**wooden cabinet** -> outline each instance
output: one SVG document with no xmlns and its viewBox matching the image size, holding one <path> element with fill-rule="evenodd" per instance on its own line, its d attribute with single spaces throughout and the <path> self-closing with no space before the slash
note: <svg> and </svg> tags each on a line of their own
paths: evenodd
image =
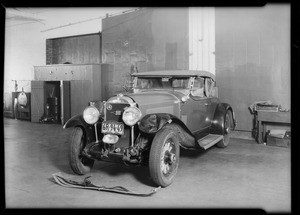
<svg viewBox="0 0 300 215">
<path fill-rule="evenodd" d="M 31 107 L 32 106 L 31 122 L 39 122 L 45 111 L 47 101 L 53 89 L 56 93 L 55 97 L 59 97 L 60 105 L 60 120 L 63 125 L 71 117 L 81 113 L 91 100 L 106 100 L 109 93 L 107 91 L 109 82 L 108 80 L 112 72 L 111 67 L 107 64 L 82 64 L 78 65 L 72 64 L 60 64 L 56 65 L 36 66 L 34 68 L 34 73 L 35 81 L 32 81 L 31 91 L 32 93 Z"/>
<path fill-rule="evenodd" d="M 39 120 L 42 116 L 44 113 L 45 104 L 46 100 L 45 91 L 45 82 L 43 81 L 32 81 L 31 84 L 31 121 L 34 122 L 39 122 Z"/>
<path fill-rule="evenodd" d="M 89 101 L 94 100 L 93 98 L 98 96 L 97 95 L 93 96 L 93 94 L 90 80 L 72 80 L 74 81 L 70 81 L 70 90 L 71 94 L 70 99 L 71 112 L 71 116 L 78 115 L 76 114 L 81 114 L 83 111 L 88 105 Z"/>
<path fill-rule="evenodd" d="M 59 118 L 58 122 L 64 123 L 74 115 L 81 114 L 84 109 L 88 104 L 89 101 L 93 100 L 93 94 L 90 80 L 72 80 L 70 81 L 32 81 L 32 95 L 31 104 L 32 108 L 31 121 L 34 122 L 39 122 L 40 120 L 46 112 L 47 99 L 51 97 L 49 93 L 54 85 L 56 93 L 55 97 L 59 100 L 58 114 Z"/>
<path fill-rule="evenodd" d="M 91 100 L 104 100 L 106 96 L 104 92 L 109 82 L 106 80 L 109 75 L 105 74 L 110 72 L 108 66 L 99 64 L 84 64 L 80 65 L 68 64 L 61 64 L 57 65 L 35 66 L 34 71 L 35 81 L 32 81 L 32 112 L 31 121 L 38 122 L 45 112 L 46 101 L 49 96 L 49 85 L 55 83 L 60 83 L 56 90 L 60 91 L 59 97 L 61 106 L 61 119 L 62 125 L 71 117 L 81 113 Z"/>
<path fill-rule="evenodd" d="M 92 80 L 94 72 L 95 73 L 101 73 L 101 65 L 99 64 L 79 64 L 81 65 L 75 64 L 57 64 L 57 65 L 35 66 L 34 69 L 34 79 L 37 80 L 49 81 L 66 80 Z"/>
</svg>

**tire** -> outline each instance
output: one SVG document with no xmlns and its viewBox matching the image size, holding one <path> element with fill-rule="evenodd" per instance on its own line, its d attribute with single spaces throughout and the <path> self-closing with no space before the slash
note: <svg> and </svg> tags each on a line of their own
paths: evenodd
<svg viewBox="0 0 300 215">
<path fill-rule="evenodd" d="M 149 157 L 149 167 L 150 175 L 154 183 L 160 186 L 165 187 L 170 185 L 173 181 L 178 169 L 180 152 L 179 142 L 175 133 L 171 126 L 167 125 L 167 126 L 161 129 L 155 136 L 152 142 Z"/>
<path fill-rule="evenodd" d="M 217 143 L 217 147 L 224 148 L 228 146 L 230 138 L 230 135 L 232 127 L 233 120 L 232 116 L 232 112 L 229 110 L 228 110 L 225 115 L 224 122 L 224 130 L 223 139 L 219 142 Z"/>
<path fill-rule="evenodd" d="M 71 135 L 70 140 L 70 144 L 69 161 L 71 168 L 73 172 L 79 175 L 83 175 L 89 172 L 90 172 L 91 169 L 94 163 L 94 160 L 88 158 L 81 155 L 81 153 L 84 148 L 86 144 L 85 138 L 83 130 L 79 127 L 75 127 Z"/>
</svg>

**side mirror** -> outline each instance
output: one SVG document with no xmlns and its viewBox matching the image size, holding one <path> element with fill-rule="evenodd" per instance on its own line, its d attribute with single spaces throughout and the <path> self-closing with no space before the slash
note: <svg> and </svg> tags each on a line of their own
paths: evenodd
<svg viewBox="0 0 300 215">
<path fill-rule="evenodd" d="M 218 87 L 213 87 L 212 91 L 211 92 L 212 97 L 217 97 L 218 99 Z"/>
</svg>

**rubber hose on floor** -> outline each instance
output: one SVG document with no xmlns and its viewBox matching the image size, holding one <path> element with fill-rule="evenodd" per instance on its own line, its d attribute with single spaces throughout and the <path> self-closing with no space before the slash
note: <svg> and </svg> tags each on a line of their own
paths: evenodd
<svg viewBox="0 0 300 215">
<path fill-rule="evenodd" d="M 102 191 L 118 193 L 123 194 L 139 196 L 145 197 L 150 196 L 155 193 L 161 188 L 160 186 L 154 189 L 148 193 L 140 193 L 131 191 L 121 186 L 107 187 L 103 186 L 99 186 L 92 184 L 90 180 L 87 178 L 90 178 L 90 176 L 85 178 L 83 182 L 78 182 L 68 179 L 63 178 L 59 173 L 56 173 L 52 174 L 53 178 L 57 184 L 58 184 L 65 187 L 73 188 L 86 189 Z"/>
</svg>

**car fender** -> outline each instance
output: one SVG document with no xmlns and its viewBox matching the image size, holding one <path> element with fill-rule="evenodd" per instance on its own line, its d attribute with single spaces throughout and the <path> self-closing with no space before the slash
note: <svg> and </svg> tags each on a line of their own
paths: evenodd
<svg viewBox="0 0 300 215">
<path fill-rule="evenodd" d="M 182 121 L 174 115 L 166 113 L 158 113 L 154 114 L 149 114 L 144 116 L 140 121 L 138 125 L 140 131 L 147 134 L 155 134 L 158 132 L 167 125 L 170 125 L 171 128 L 175 130 L 177 135 L 178 135 L 180 145 L 184 148 L 197 148 L 198 146 L 195 141 L 195 137 Z"/>
<path fill-rule="evenodd" d="M 232 129 L 235 129 L 236 125 L 236 122 L 235 115 L 232 108 L 229 104 L 225 103 L 219 103 L 217 107 L 214 114 L 214 118 L 210 129 L 210 133 L 213 134 L 217 134 L 224 135 L 224 118 L 227 111 L 230 110 L 232 113 L 233 125 Z"/>
<path fill-rule="evenodd" d="M 83 130 L 86 136 L 87 140 L 87 142 L 90 142 L 95 141 L 95 130 L 94 126 L 87 124 L 84 120 L 82 115 L 75 115 L 66 122 L 63 127 L 64 129 L 74 127 L 81 127 Z"/>
<path fill-rule="evenodd" d="M 64 124 L 63 129 L 64 127 L 64 129 L 77 126 L 78 125 L 85 127 L 88 124 L 86 123 L 85 122 L 82 116 L 83 115 L 76 115 L 72 117 Z"/>
</svg>

